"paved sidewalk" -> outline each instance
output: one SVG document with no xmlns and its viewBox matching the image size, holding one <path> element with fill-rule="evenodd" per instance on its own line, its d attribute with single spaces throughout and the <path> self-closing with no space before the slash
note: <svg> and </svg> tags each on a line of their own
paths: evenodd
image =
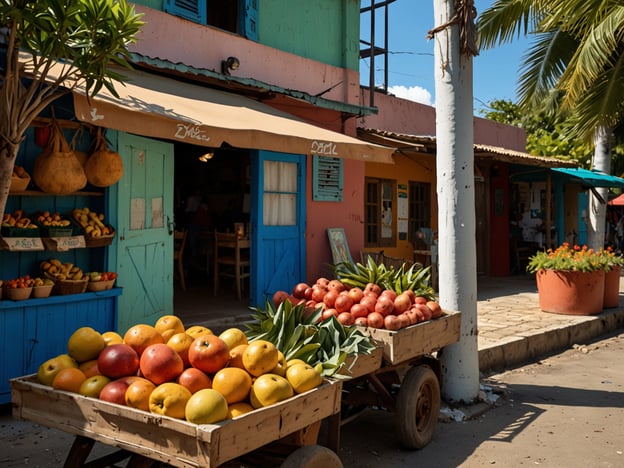
<svg viewBox="0 0 624 468">
<path fill-rule="evenodd" d="M 532 275 L 481 279 L 478 283 L 478 342 L 480 369 L 484 371 L 507 369 L 514 366 L 569 347 L 575 344 L 580 345 L 600 336 L 624 327 L 624 309 L 622 301 L 624 278 L 620 278 L 620 307 L 607 309 L 595 316 L 585 316 L 563 315 L 540 311 L 535 279 Z"/>
</svg>

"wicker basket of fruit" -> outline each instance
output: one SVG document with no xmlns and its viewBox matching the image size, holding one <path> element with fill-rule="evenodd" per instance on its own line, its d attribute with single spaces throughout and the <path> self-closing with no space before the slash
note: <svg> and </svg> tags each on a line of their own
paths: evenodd
<svg viewBox="0 0 624 468">
<path fill-rule="evenodd" d="M 33 289 L 31 296 L 33 298 L 45 298 L 50 296 L 54 287 L 54 281 L 50 279 L 46 278 L 38 278 L 40 277 L 34 279 Z"/>
<path fill-rule="evenodd" d="M 112 289 L 116 280 L 117 276 L 116 272 L 92 272 L 87 275 L 89 278 L 89 282 L 87 286 L 87 290 L 94 292 L 102 291 Z"/>
<path fill-rule="evenodd" d="M 30 175 L 25 171 L 23 167 L 15 165 L 17 166 L 14 166 L 11 178 L 11 182 L 9 191 L 10 193 L 21 192 L 26 190 L 31 180 Z"/>
<path fill-rule="evenodd" d="M 113 239 L 115 235 L 115 231 L 113 227 L 105 223 L 104 222 L 104 215 L 101 213 L 97 213 L 85 207 L 81 209 L 74 209 L 72 212 L 72 219 L 80 225 L 84 233 L 86 246 L 89 247 L 100 247 L 112 244 Z"/>
<path fill-rule="evenodd" d="M 40 235 L 39 227 L 28 217 L 22 209 L 14 211 L 13 213 L 5 213 L 3 217 L 0 232 L 3 237 L 39 237 Z"/>
<path fill-rule="evenodd" d="M 5 281 L 3 285 L 4 294 L 4 298 L 16 301 L 28 299 L 31 295 L 34 282 L 29 275 L 26 275 L 21 277 Z"/>
</svg>

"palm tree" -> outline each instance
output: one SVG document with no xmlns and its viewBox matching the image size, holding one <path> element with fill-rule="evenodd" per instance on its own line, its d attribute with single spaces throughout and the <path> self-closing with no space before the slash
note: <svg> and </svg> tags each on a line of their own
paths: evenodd
<svg viewBox="0 0 624 468">
<path fill-rule="evenodd" d="M 624 37 L 621 33 L 624 29 L 624 6 L 619 3 L 602 0 L 498 0 L 479 17 L 478 26 L 481 46 L 486 48 L 510 41 L 516 36 L 532 34 L 536 38 L 525 57 L 519 82 L 520 105 L 527 109 L 549 100 L 551 96 L 563 93 L 563 101 L 553 110 L 570 112 L 575 123 L 572 129 L 589 140 L 593 137 L 594 149 L 593 168 L 610 174 L 612 130 L 621 121 L 624 99 L 624 53 Z M 593 193 L 590 199 L 589 243 L 592 248 L 603 247 L 606 207 Z M 606 199 L 607 188 L 598 190 L 601 197 Z"/>
</svg>

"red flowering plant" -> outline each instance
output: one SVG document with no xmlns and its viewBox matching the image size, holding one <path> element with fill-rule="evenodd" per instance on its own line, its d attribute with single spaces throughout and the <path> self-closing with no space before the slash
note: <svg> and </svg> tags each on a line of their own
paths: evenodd
<svg viewBox="0 0 624 468">
<path fill-rule="evenodd" d="M 538 252 L 530 258 L 527 267 L 528 272 L 534 273 L 541 269 L 589 272 L 600 270 L 610 271 L 613 267 L 624 265 L 624 258 L 616 253 L 610 248 L 596 250 L 588 248 L 586 245 L 581 246 L 577 245 L 571 247 L 569 243 L 564 243 L 555 249 L 549 249 Z"/>
</svg>

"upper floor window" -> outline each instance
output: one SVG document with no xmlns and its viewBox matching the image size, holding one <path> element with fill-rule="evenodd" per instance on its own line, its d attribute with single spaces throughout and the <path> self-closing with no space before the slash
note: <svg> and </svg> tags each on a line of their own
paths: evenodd
<svg viewBox="0 0 624 468">
<path fill-rule="evenodd" d="M 202 24 L 212 26 L 244 36 L 249 39 L 258 41 L 258 0 L 165 0 L 164 10 L 169 13 Z"/>
</svg>

